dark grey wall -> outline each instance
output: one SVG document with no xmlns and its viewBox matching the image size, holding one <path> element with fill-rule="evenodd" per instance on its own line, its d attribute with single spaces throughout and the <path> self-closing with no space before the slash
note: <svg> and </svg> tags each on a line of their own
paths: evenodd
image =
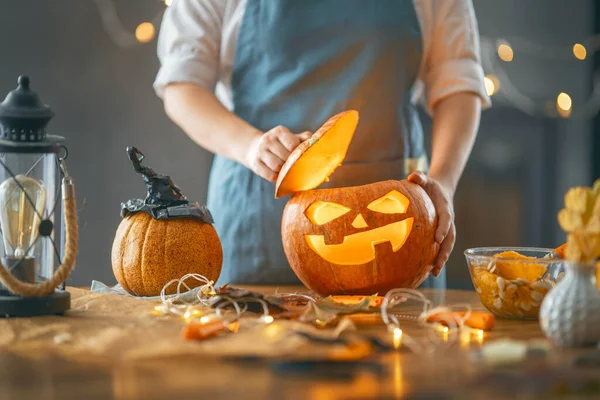
<svg viewBox="0 0 600 400">
<path fill-rule="evenodd" d="M 122 200 L 145 194 L 142 181 L 132 170 L 125 153 L 125 146 L 136 145 L 146 153 L 148 163 L 158 171 L 172 175 L 190 199 L 205 201 L 207 177 L 212 157 L 194 144 L 167 119 L 151 87 L 158 65 L 155 53 L 156 41 L 124 50 L 116 46 L 104 30 L 93 0 L 0 0 L 0 96 L 14 88 L 17 75 L 24 73 L 30 74 L 33 87 L 57 113 L 48 129 L 68 137 L 70 150 L 69 167 L 76 179 L 80 210 L 81 241 L 77 267 L 69 284 L 86 285 L 93 279 L 114 283 L 110 262 L 110 248 L 119 219 L 119 205 Z M 543 218 L 555 218 L 555 214 L 536 215 L 537 205 L 531 203 L 531 184 L 540 191 L 545 189 L 537 183 L 550 161 L 560 163 L 556 178 L 559 189 L 548 193 L 549 209 L 556 209 L 567 184 L 586 183 L 589 177 L 584 172 L 590 163 L 582 152 L 589 144 L 589 123 L 562 122 L 558 125 L 529 117 L 510 109 L 502 109 L 502 102 L 498 100 L 498 108 L 485 113 L 480 138 L 457 197 L 457 216 L 459 223 L 459 240 L 450 265 L 450 284 L 456 287 L 468 287 L 470 283 L 461 254 L 465 247 L 480 245 L 535 243 L 540 240 L 542 227 L 535 225 Z M 574 42 L 591 32 L 591 0 L 564 1 L 560 0 L 474 0 L 481 33 L 494 36 L 529 36 L 532 40 Z M 589 88 L 587 63 L 554 65 L 523 56 L 509 66 L 509 71 L 519 85 L 536 96 L 554 98 L 555 92 L 565 90 L 582 97 Z M 141 21 L 151 19 L 163 5 L 160 1 L 128 0 L 116 2 L 124 24 L 132 30 Z M 538 151 L 548 129 L 557 132 L 552 138 L 559 143 L 560 154 L 550 160 Z M 501 167 L 495 170 L 489 162 L 498 159 Z M 557 241 L 562 238 L 554 225 L 553 231 Z M 533 172 L 519 174 L 519 168 Z"/>
</svg>

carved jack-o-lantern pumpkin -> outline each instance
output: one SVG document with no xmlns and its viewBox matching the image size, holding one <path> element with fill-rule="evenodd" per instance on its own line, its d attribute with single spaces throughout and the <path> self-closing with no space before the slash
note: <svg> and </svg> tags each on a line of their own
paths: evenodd
<svg viewBox="0 0 600 400">
<path fill-rule="evenodd" d="M 434 206 L 426 192 L 419 186 L 410 182 L 389 180 L 356 187 L 316 189 L 342 162 L 358 122 L 358 112 L 348 111 L 333 117 L 307 141 L 303 143 L 293 152 L 280 173 L 276 188 L 276 197 L 293 193 L 284 210 L 282 224 L 282 233 L 284 250 L 291 267 L 302 282 L 312 290 L 323 295 L 336 294 L 364 294 L 383 293 L 395 287 L 417 287 L 430 274 L 438 249 L 434 236 L 437 220 Z"/>
</svg>

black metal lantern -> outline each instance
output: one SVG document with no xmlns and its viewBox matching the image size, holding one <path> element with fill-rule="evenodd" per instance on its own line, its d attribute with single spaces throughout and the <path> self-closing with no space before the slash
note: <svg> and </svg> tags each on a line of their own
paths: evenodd
<svg viewBox="0 0 600 400">
<path fill-rule="evenodd" d="M 46 134 L 46 126 L 55 113 L 41 101 L 37 94 L 30 89 L 28 76 L 19 76 L 17 88 L 9 93 L 0 106 L 0 222 L 3 256 L 0 271 L 0 316 L 25 316 L 61 314 L 70 308 L 70 294 L 60 289 L 74 265 L 77 243 L 77 227 L 73 183 L 67 175 L 64 160 L 66 153 L 62 137 Z M 65 221 L 59 234 L 55 228 L 58 213 L 62 213 Z M 66 238 L 63 262 L 59 263 L 63 256 L 61 232 Z"/>
</svg>

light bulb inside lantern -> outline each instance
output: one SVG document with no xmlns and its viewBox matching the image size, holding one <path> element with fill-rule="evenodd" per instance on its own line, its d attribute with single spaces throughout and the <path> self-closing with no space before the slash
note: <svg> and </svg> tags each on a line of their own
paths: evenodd
<svg viewBox="0 0 600 400">
<path fill-rule="evenodd" d="M 40 182 L 24 175 L 19 175 L 6 179 L 0 186 L 0 225 L 2 229 L 6 256 L 19 257 L 30 256 L 33 252 L 33 246 L 38 235 L 38 230 L 41 220 L 41 213 L 46 204 L 46 191 Z"/>
<path fill-rule="evenodd" d="M 402 343 L 403 331 L 399 328 L 395 328 L 393 331 L 393 341 L 394 349 L 399 349 Z"/>
</svg>

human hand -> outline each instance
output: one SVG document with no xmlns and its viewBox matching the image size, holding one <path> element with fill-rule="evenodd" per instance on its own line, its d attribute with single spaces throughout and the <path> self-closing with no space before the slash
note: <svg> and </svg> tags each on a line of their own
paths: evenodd
<svg viewBox="0 0 600 400">
<path fill-rule="evenodd" d="M 278 126 L 262 134 L 257 135 L 251 143 L 246 158 L 246 166 L 259 176 L 272 182 L 276 181 L 278 173 L 292 151 L 302 142 L 311 136 L 311 132 L 305 132 L 298 134 L 293 134 L 290 130 L 283 126 Z"/>
<path fill-rule="evenodd" d="M 430 197 L 436 209 L 438 217 L 438 224 L 435 235 L 435 242 L 440 245 L 438 254 L 434 268 L 432 272 L 434 276 L 438 276 L 448 259 L 454 247 L 456 236 L 456 232 L 454 223 L 453 192 L 451 189 L 446 187 L 437 180 L 431 177 L 426 176 L 423 172 L 418 171 L 411 174 L 408 178 L 408 180 L 422 187 Z"/>
</svg>

